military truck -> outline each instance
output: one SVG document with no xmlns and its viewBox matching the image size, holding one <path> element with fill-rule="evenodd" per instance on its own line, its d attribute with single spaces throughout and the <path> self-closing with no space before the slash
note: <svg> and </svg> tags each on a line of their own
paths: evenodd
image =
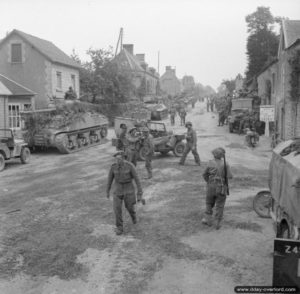
<svg viewBox="0 0 300 294">
<path fill-rule="evenodd" d="M 22 116 L 25 121 L 24 133 L 24 137 L 29 146 L 33 148 L 39 147 L 46 148 L 53 147 L 58 149 L 62 153 L 66 154 L 76 152 L 84 149 L 88 147 L 104 143 L 108 130 L 108 121 L 106 117 L 88 108 L 88 104 L 84 103 L 70 101 L 55 108 L 33 111 L 27 111 L 22 113 Z"/>
<path fill-rule="evenodd" d="M 273 150 L 272 158 L 270 163 L 269 172 L 269 185 L 271 198 L 270 209 L 270 213 L 275 225 L 276 237 L 287 239 L 300 239 L 300 161 L 300 138 L 293 139 L 283 142 L 277 145 Z"/>
<path fill-rule="evenodd" d="M 253 99 L 251 98 L 241 98 L 239 99 L 233 99 L 232 102 L 232 106 L 231 113 L 228 117 L 229 132 L 232 133 L 235 131 L 240 131 L 240 122 L 248 116 L 249 116 L 252 111 L 253 107 Z"/>
</svg>

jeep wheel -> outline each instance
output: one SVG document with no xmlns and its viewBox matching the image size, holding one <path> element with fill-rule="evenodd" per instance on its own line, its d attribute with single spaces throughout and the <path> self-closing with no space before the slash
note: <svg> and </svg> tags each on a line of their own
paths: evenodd
<svg viewBox="0 0 300 294">
<path fill-rule="evenodd" d="M 183 154 L 185 148 L 185 144 L 182 142 L 178 142 L 175 146 L 173 152 L 176 157 L 181 157 Z"/>
<path fill-rule="evenodd" d="M 24 147 L 23 149 L 22 147 L 20 158 L 22 164 L 24 164 L 29 163 L 30 159 L 30 151 L 28 147 Z"/>
<path fill-rule="evenodd" d="M 138 153 L 139 157 L 140 160 L 145 161 L 146 157 L 146 155 L 147 151 L 145 147 L 142 147 L 140 148 Z"/>
<path fill-rule="evenodd" d="M 3 171 L 5 167 L 5 160 L 4 156 L 0 153 L 0 171 Z"/>
</svg>

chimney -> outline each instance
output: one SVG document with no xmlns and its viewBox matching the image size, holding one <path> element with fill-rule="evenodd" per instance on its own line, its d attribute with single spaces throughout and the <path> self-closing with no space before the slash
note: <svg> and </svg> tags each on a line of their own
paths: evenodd
<svg viewBox="0 0 300 294">
<path fill-rule="evenodd" d="M 134 45 L 132 44 L 123 44 L 123 49 L 126 49 L 130 54 L 135 55 L 133 53 L 134 49 Z"/>
<path fill-rule="evenodd" d="M 145 62 L 145 54 L 136 54 L 136 56 L 140 63 L 141 61 L 141 63 L 144 62 Z"/>
</svg>

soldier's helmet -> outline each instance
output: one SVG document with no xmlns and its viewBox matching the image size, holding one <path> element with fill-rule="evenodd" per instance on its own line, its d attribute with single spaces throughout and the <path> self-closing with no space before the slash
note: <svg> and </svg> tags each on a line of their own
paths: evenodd
<svg viewBox="0 0 300 294">
<path fill-rule="evenodd" d="M 225 150 L 221 147 L 217 148 L 216 148 L 213 150 L 212 151 L 213 156 L 217 159 L 220 159 L 224 157 L 225 155 Z"/>
<path fill-rule="evenodd" d="M 186 122 L 185 126 L 187 127 L 188 126 L 192 126 L 192 123 L 190 122 Z"/>
<path fill-rule="evenodd" d="M 121 130 L 122 129 L 127 129 L 127 128 L 126 124 L 122 123 L 120 125 Z"/>
</svg>

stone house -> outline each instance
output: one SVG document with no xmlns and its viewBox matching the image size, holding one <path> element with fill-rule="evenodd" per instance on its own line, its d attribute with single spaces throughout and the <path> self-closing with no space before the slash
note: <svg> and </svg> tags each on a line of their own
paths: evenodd
<svg viewBox="0 0 300 294">
<path fill-rule="evenodd" d="M 277 71 L 278 73 L 278 61 L 276 58 L 274 61 L 270 62 L 267 66 L 263 68 L 259 74 L 258 73 L 257 79 L 258 95 L 261 99 L 261 105 L 276 105 L 276 84 L 277 86 L 278 82 L 276 82 L 276 78 L 278 78 Z"/>
<path fill-rule="evenodd" d="M 162 90 L 163 91 L 168 95 L 174 96 L 181 93 L 181 85 L 179 80 L 176 76 L 176 71 L 174 68 L 173 70 L 171 66 L 166 66 L 166 68 L 165 72 L 160 78 L 160 86 Z"/>
<path fill-rule="evenodd" d="M 36 93 L 34 109 L 41 109 L 49 107 L 53 102 L 53 98 L 63 99 L 66 92 L 71 85 L 79 97 L 79 73 L 80 65 L 75 62 L 71 58 L 52 43 L 48 41 L 17 30 L 12 30 L 0 43 L 0 73 L 22 85 L 31 89 Z"/>
<path fill-rule="evenodd" d="M 153 67 L 149 67 L 145 60 L 145 54 L 138 54 L 134 55 L 134 44 L 123 44 L 123 47 L 119 54 L 114 58 L 114 62 L 116 62 L 122 69 L 130 72 L 133 76 L 133 83 L 137 91 L 141 86 L 145 88 L 145 96 L 153 96 L 153 97 L 157 95 L 157 89 L 159 81 L 159 75 Z"/>
<path fill-rule="evenodd" d="M 0 74 L 0 129 L 11 129 L 17 132 L 22 129 L 22 123 L 20 113 L 23 110 L 31 110 L 34 103 L 34 97 L 35 93 L 27 88 L 12 80 Z"/>
</svg>

